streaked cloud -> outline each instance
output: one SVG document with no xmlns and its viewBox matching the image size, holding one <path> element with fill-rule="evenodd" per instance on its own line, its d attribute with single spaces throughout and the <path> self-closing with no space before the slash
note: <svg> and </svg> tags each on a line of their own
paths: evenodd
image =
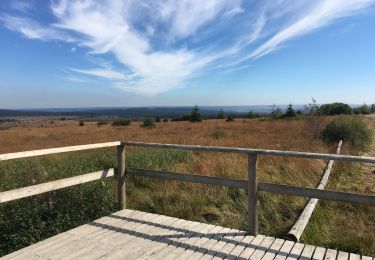
<svg viewBox="0 0 375 260">
<path fill-rule="evenodd" d="M 103 62 L 96 64 L 94 68 L 69 68 L 70 72 L 107 80 L 115 87 L 127 91 L 150 96 L 174 89 L 184 87 L 205 73 L 226 73 L 247 68 L 249 63 L 282 47 L 285 43 L 329 25 L 342 18 L 362 12 L 374 4 L 375 0 L 319 0 L 315 1 L 303 0 L 299 1 L 289 0 L 244 1 L 238 0 L 208 0 L 204 1 L 186 0 L 175 1 L 171 0 L 155 1 L 119 1 L 115 0 L 101 1 L 83 1 L 53 0 L 49 6 L 53 18 L 49 21 L 38 19 L 34 15 L 0 14 L 0 19 L 9 30 L 20 32 L 25 38 L 46 41 L 54 40 L 71 44 L 69 49 L 84 48 L 90 56 L 105 59 L 116 58 L 116 66 L 108 66 Z M 23 1 L 16 1 L 24 12 L 30 11 L 30 6 L 22 8 Z"/>
</svg>

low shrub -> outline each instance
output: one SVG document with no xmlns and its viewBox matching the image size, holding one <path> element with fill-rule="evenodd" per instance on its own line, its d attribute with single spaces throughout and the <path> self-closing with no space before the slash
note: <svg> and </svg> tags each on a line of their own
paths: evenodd
<svg viewBox="0 0 375 260">
<path fill-rule="evenodd" d="M 97 126 L 106 125 L 109 123 L 105 121 L 98 121 L 97 124 Z"/>
<path fill-rule="evenodd" d="M 144 118 L 143 124 L 140 126 L 143 127 L 152 128 L 156 126 L 155 124 L 155 120 L 151 118 L 146 118 L 145 120 Z"/>
<path fill-rule="evenodd" d="M 79 122 L 79 126 L 84 126 L 85 124 L 83 120 L 80 120 Z"/>
<path fill-rule="evenodd" d="M 372 139 L 372 133 L 366 123 L 361 117 L 355 116 L 341 116 L 334 119 L 323 129 L 322 133 L 322 137 L 326 142 L 331 143 L 337 142 L 340 140 L 342 140 L 350 143 L 352 147 L 360 151 L 366 151 L 369 147 L 371 143 Z"/>
<path fill-rule="evenodd" d="M 126 118 L 120 118 L 122 119 L 118 119 L 112 122 L 112 126 L 127 126 L 131 124 L 131 120 Z"/>
<path fill-rule="evenodd" d="M 229 122 L 233 122 L 235 119 L 233 115 L 228 115 L 226 121 Z"/>
<path fill-rule="evenodd" d="M 214 129 L 216 130 L 212 133 L 212 137 L 216 139 L 220 139 L 225 137 L 226 135 L 226 134 L 223 130 L 219 129 Z"/>
</svg>

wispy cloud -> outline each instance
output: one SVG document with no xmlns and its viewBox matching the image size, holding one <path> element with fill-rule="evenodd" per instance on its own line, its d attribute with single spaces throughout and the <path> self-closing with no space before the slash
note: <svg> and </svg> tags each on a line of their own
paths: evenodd
<svg viewBox="0 0 375 260">
<path fill-rule="evenodd" d="M 53 0 L 49 6 L 54 19 L 48 22 L 30 18 L 36 16 L 0 14 L 0 19 L 8 29 L 21 33 L 24 37 L 46 41 L 55 40 L 71 43 L 71 50 L 81 47 L 87 48 L 91 57 L 100 57 L 104 62 L 94 63 L 97 67 L 91 69 L 69 68 L 72 73 L 109 80 L 115 87 L 144 95 L 153 95 L 177 88 L 184 87 L 202 73 L 214 70 L 225 73 L 247 68 L 248 64 L 243 63 L 257 59 L 280 48 L 287 42 L 326 26 L 339 19 L 362 11 L 374 4 L 375 0 L 299 0 L 268 0 L 257 2 L 249 2 L 238 0 L 214 0 L 198 1 L 194 0 L 130 1 L 109 0 L 105 1 L 89 1 Z M 117 66 L 113 66 L 104 60 L 108 57 L 115 58 Z M 25 7 L 24 11 L 31 10 Z"/>
</svg>

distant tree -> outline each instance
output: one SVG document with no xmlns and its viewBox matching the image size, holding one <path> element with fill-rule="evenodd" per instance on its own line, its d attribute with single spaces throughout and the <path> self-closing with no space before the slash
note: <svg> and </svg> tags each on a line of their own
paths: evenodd
<svg viewBox="0 0 375 260">
<path fill-rule="evenodd" d="M 66 121 L 66 117 L 61 117 L 60 120 L 62 121 Z"/>
<path fill-rule="evenodd" d="M 271 118 L 276 119 L 278 119 L 282 117 L 283 113 L 281 109 L 276 107 L 277 106 L 273 105 L 271 113 Z"/>
<path fill-rule="evenodd" d="M 225 119 L 225 114 L 223 110 L 224 109 L 221 109 L 217 117 L 219 119 Z"/>
<path fill-rule="evenodd" d="M 156 121 L 157 122 L 161 122 L 160 116 L 156 116 L 155 122 Z"/>
<path fill-rule="evenodd" d="M 371 113 L 375 113 L 375 104 L 372 104 L 370 109 Z"/>
<path fill-rule="evenodd" d="M 193 109 L 190 115 L 190 121 L 193 122 L 201 122 L 202 120 L 202 116 L 200 112 L 200 110 L 197 105 L 193 108 Z"/>
<path fill-rule="evenodd" d="M 289 104 L 286 111 L 284 115 L 284 117 L 291 118 L 296 116 L 297 114 L 292 105 L 293 104 Z"/>
<path fill-rule="evenodd" d="M 155 123 L 154 119 L 150 118 L 145 118 L 142 125 L 140 126 L 143 127 L 152 128 L 156 126 Z"/>
<path fill-rule="evenodd" d="M 83 120 L 80 120 L 79 122 L 79 126 L 84 126 L 85 124 Z"/>
<path fill-rule="evenodd" d="M 181 115 L 176 117 L 171 120 L 173 121 L 190 121 L 191 117 L 191 114 L 184 114 L 186 115 Z"/>
<path fill-rule="evenodd" d="M 245 115 L 245 117 L 250 119 L 254 118 L 258 118 L 261 116 L 257 113 L 255 113 L 251 111 L 249 112 Z"/>
<path fill-rule="evenodd" d="M 234 115 L 228 115 L 226 121 L 229 122 L 233 122 L 235 119 Z"/>
<path fill-rule="evenodd" d="M 370 108 L 367 104 L 364 104 L 354 110 L 355 113 L 358 114 L 365 114 L 363 115 L 369 114 L 371 113 L 371 109 Z"/>
<path fill-rule="evenodd" d="M 320 110 L 321 108 L 323 114 L 326 115 L 336 115 L 345 114 L 349 115 L 353 113 L 353 110 L 348 104 L 342 103 L 335 102 L 337 103 L 325 104 L 320 107 Z"/>
<path fill-rule="evenodd" d="M 305 105 L 304 110 L 305 121 L 305 126 L 309 134 L 310 133 L 315 140 L 319 137 L 319 133 L 320 133 L 324 122 L 324 118 L 321 108 L 320 110 L 320 106 L 314 98 L 312 98 L 312 103 Z"/>
</svg>

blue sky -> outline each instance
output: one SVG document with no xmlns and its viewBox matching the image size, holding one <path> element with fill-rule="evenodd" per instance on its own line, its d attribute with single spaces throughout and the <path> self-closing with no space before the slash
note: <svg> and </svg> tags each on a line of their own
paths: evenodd
<svg viewBox="0 0 375 260">
<path fill-rule="evenodd" d="M 150 1 L 135 0 L 79 1 L 69 0 L 39 1 L 1 0 L 0 8 L 0 108 L 89 107 L 111 106 L 221 105 L 303 104 L 311 101 L 312 96 L 321 103 L 338 101 L 356 104 L 375 102 L 375 0 L 264 0 L 260 1 L 238 0 L 186 0 L 174 1 L 170 0 Z"/>
</svg>

